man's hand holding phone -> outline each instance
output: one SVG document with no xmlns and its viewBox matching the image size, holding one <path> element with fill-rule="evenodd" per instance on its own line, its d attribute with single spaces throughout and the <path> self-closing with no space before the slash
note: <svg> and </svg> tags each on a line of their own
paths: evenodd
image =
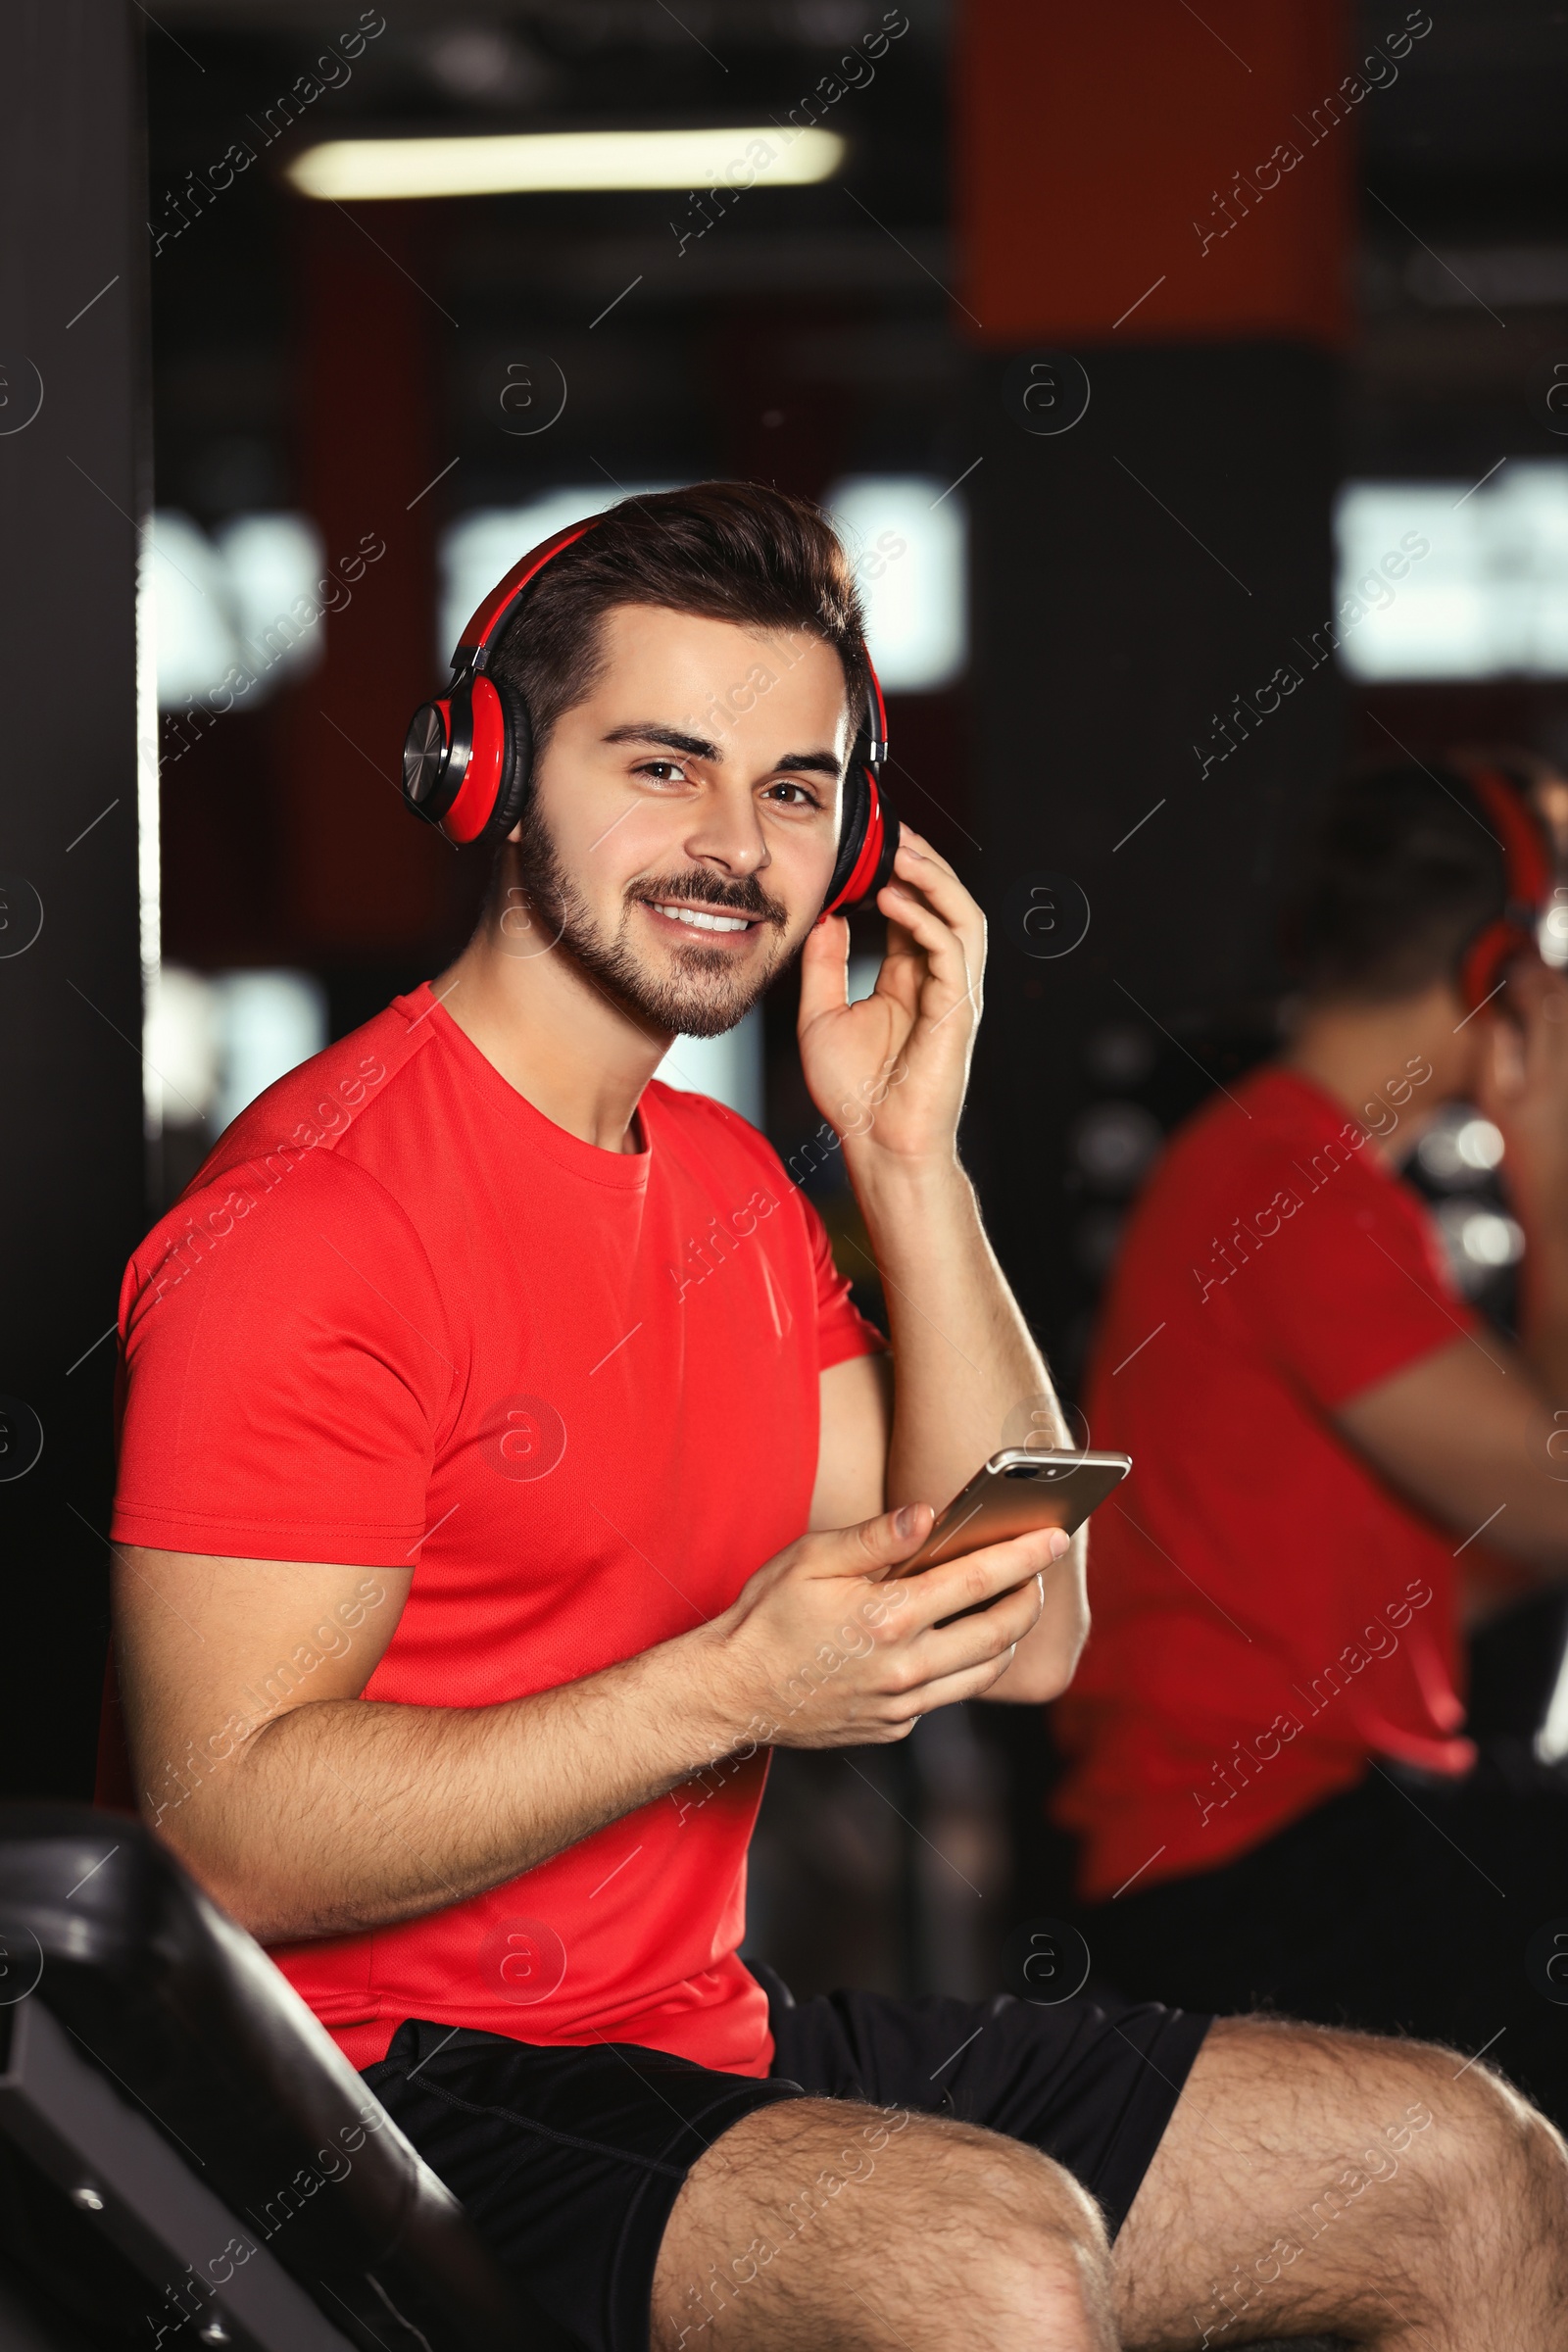
<svg viewBox="0 0 1568 2352">
<path fill-rule="evenodd" d="M 734 1712 L 739 1740 L 805 1748 L 889 1743 L 906 1737 L 919 1717 L 939 1707 L 982 1695 L 1007 1671 L 1017 1645 L 1036 1624 L 1044 1604 L 1044 1572 L 1067 1552 L 1070 1539 L 1057 1528 L 1037 1528 L 906 1576 L 900 1572 L 929 1537 L 936 1515 L 930 1504 L 917 1502 L 848 1528 L 805 1535 L 755 1572 L 731 1607 L 695 1638 L 713 1642 L 728 1712 Z"/>
</svg>

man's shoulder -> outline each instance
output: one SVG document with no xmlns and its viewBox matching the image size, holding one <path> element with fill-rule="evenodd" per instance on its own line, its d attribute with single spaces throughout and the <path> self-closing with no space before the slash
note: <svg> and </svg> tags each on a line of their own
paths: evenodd
<svg viewBox="0 0 1568 2352">
<path fill-rule="evenodd" d="M 1220 1187 L 1229 1193 L 1242 1181 L 1254 1182 L 1273 1176 L 1287 1184 L 1293 1169 L 1310 1181 L 1310 1166 L 1318 1154 L 1335 1168 L 1363 1161 L 1384 1175 L 1374 1154 L 1364 1152 L 1379 1130 L 1357 1121 L 1326 1093 L 1280 1062 L 1266 1062 L 1230 1089 L 1221 1088 L 1178 1128 L 1167 1146 L 1149 1189 L 1151 1195 L 1186 1199 Z M 1236 1202 L 1239 1213 L 1246 1213 L 1246 1202 Z"/>
<path fill-rule="evenodd" d="M 384 1270 L 389 1252 L 420 1251 L 416 1226 L 377 1173 L 378 1154 L 367 1140 L 412 1082 L 430 1031 L 417 1022 L 416 1000 L 404 998 L 276 1081 L 231 1122 L 184 1192 L 145 1237 L 127 1270 L 127 1291 L 149 1304 L 163 1298 L 221 1248 L 227 1260 L 255 1269 L 259 1253 L 296 1253 L 307 1231 L 313 1250 L 353 1238 L 356 1255 L 372 1245 Z"/>
<path fill-rule="evenodd" d="M 418 1015 L 416 996 L 397 999 L 373 1018 L 280 1077 L 241 1112 L 218 1141 L 195 1181 L 204 1187 L 227 1173 L 287 1153 L 337 1152 L 368 1122 L 406 1087 L 433 1034 L 429 1022 Z"/>
</svg>

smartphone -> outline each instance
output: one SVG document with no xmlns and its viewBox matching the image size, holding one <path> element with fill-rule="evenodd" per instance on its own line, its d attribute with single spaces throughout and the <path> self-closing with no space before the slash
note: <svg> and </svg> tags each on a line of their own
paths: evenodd
<svg viewBox="0 0 1568 2352">
<path fill-rule="evenodd" d="M 903 1578 L 1020 1534 L 1050 1527 L 1073 1534 L 1130 1471 L 1132 1458 L 1125 1453 L 1007 1448 L 991 1457 L 940 1514 L 920 1550 L 893 1572 Z"/>
</svg>

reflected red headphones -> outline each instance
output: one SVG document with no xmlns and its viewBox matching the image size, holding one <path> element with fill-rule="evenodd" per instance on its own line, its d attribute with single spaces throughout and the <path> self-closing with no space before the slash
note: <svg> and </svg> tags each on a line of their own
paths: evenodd
<svg viewBox="0 0 1568 2352">
<path fill-rule="evenodd" d="M 452 659 L 452 679 L 444 696 L 420 705 L 407 729 L 402 760 L 402 790 L 407 807 L 456 844 L 502 841 L 513 829 L 523 805 L 532 769 L 534 733 L 522 696 L 488 667 L 494 645 L 543 566 L 596 526 L 593 517 L 555 534 L 525 556 L 483 601 L 467 625 Z M 866 684 L 866 707 L 849 763 L 837 858 L 821 913 L 837 913 L 870 898 L 891 878 L 900 822 L 888 802 L 884 772 L 889 755 L 884 698 L 864 645 L 859 657 Z"/>
<path fill-rule="evenodd" d="M 1537 950 L 1540 915 L 1553 888 L 1553 861 L 1543 827 L 1518 787 L 1499 768 L 1457 756 L 1448 761 L 1470 790 L 1501 844 L 1504 861 L 1506 897 L 1503 913 L 1485 924 L 1464 949 L 1460 968 L 1460 990 L 1469 1012 L 1477 1011 L 1498 992 L 1510 963 L 1522 954 Z"/>
</svg>

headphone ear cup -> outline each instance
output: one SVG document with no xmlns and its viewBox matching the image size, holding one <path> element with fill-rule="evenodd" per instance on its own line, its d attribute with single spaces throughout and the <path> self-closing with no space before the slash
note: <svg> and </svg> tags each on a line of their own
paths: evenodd
<svg viewBox="0 0 1568 2352">
<path fill-rule="evenodd" d="M 880 816 L 880 850 L 872 875 L 865 884 L 863 897 L 874 901 L 877 893 L 893 879 L 895 860 L 901 838 L 900 820 L 889 800 L 884 777 L 877 777 L 873 783 Z"/>
<path fill-rule="evenodd" d="M 834 872 L 819 921 L 827 914 L 843 912 L 870 900 L 891 878 L 900 836 L 899 821 L 888 801 L 885 786 L 870 766 L 857 761 L 846 784 L 847 816 Z"/>
<path fill-rule="evenodd" d="M 523 697 L 500 677 L 490 677 L 498 699 L 504 739 L 501 775 L 493 811 L 477 839 L 488 844 L 506 839 L 517 822 L 525 804 L 533 770 L 533 729 Z"/>
<path fill-rule="evenodd" d="M 838 904 L 851 880 L 863 849 L 871 808 L 871 789 L 868 773 L 862 761 L 858 758 L 853 760 L 846 776 L 844 792 L 844 807 L 835 864 L 823 905 L 822 913 L 841 910 Z"/>
<path fill-rule="evenodd" d="M 439 824 L 457 790 L 452 778 L 453 734 L 451 702 L 444 697 L 419 705 L 406 732 L 401 763 L 401 788 L 406 807 L 424 823 Z"/>
</svg>

